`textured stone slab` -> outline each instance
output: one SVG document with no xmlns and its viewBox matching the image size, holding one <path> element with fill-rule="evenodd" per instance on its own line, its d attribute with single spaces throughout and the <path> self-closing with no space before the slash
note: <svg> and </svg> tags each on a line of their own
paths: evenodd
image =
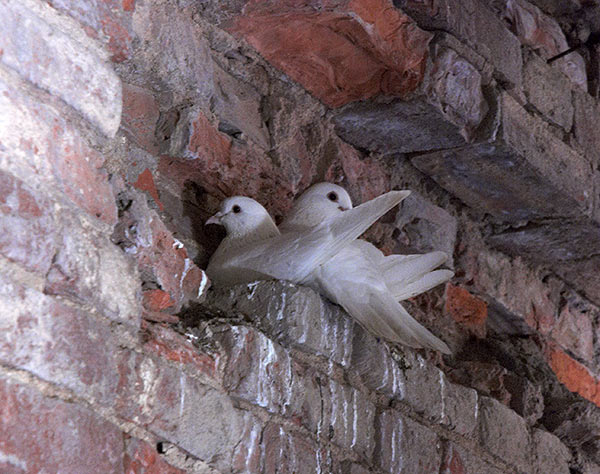
<svg viewBox="0 0 600 474">
<path fill-rule="evenodd" d="M 534 429 L 532 437 L 533 445 L 534 474 L 539 474 L 551 473 L 560 474 L 568 474 L 570 471 L 569 466 L 569 462 L 572 456 L 568 448 L 561 442 L 559 438 L 550 433 L 538 429 Z"/>
<path fill-rule="evenodd" d="M 505 93 L 500 100 L 500 110 L 497 127 L 489 143 L 480 143 L 456 149 L 417 156 L 411 160 L 417 168 L 433 177 L 438 183 L 459 197 L 470 206 L 481 209 L 507 222 L 552 217 L 579 216 L 583 213 L 590 213 L 593 199 L 593 177 L 591 164 L 589 160 L 569 147 L 553 135 L 545 122 L 530 115 L 509 96 Z"/>
<path fill-rule="evenodd" d="M 466 43 L 496 67 L 501 79 L 514 85 L 519 85 L 521 81 L 521 70 L 522 66 L 521 47 L 519 40 L 507 29 L 504 24 L 488 6 L 485 2 L 478 0 L 436 0 L 425 2 L 418 0 L 394 0 L 394 4 L 417 20 L 418 24 L 427 29 L 433 29 L 447 31 Z"/>
<path fill-rule="evenodd" d="M 0 28 L 3 32 L 0 38 L 0 63 L 14 70 L 37 86 L 59 97 L 80 113 L 107 136 L 113 137 L 119 127 L 121 116 L 121 82 L 104 57 L 102 52 L 74 21 L 59 15 L 51 8 L 35 0 L 8 0 L 0 5 Z"/>
</svg>

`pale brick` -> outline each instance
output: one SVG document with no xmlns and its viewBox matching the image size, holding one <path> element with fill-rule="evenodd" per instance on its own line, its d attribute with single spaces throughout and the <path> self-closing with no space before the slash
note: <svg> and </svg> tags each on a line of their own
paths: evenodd
<svg viewBox="0 0 600 474">
<path fill-rule="evenodd" d="M 544 474 L 552 472 L 554 474 L 567 474 L 571 472 L 569 468 L 569 462 L 571 458 L 571 453 L 567 447 L 555 436 L 550 433 L 538 429 L 534 429 L 532 437 L 533 447 L 534 474 Z"/>
<path fill-rule="evenodd" d="M 494 399 L 481 396 L 479 406 L 479 439 L 483 447 L 499 458 L 503 459 L 523 472 L 531 472 L 530 438 L 525 421 L 514 412 Z"/>
<path fill-rule="evenodd" d="M 0 39 L 0 49 L 4 52 L 0 57 L 1 63 L 17 72 L 37 86 L 59 97 L 79 112 L 106 135 L 113 138 L 119 126 L 121 115 L 121 84 L 119 78 L 105 60 L 101 51 L 76 23 L 58 14 L 51 8 L 35 0 L 8 0 L 0 6 L 0 27 L 3 33 Z"/>
<path fill-rule="evenodd" d="M 406 474 L 425 472 L 438 472 L 441 465 L 441 442 L 433 432 L 426 428 L 392 410 L 386 410 L 376 415 L 376 442 L 374 456 L 375 462 L 383 471 Z"/>
</svg>

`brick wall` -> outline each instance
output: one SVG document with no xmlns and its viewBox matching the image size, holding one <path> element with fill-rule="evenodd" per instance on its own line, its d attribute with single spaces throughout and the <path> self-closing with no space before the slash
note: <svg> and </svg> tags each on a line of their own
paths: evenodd
<svg viewBox="0 0 600 474">
<path fill-rule="evenodd" d="M 430 0 L 275 1 L 1 0 L 0 11 L 0 472 L 99 472 L 265 472 L 600 473 L 600 325 L 600 151 L 598 47 L 593 44 L 548 65 L 547 59 L 600 31 L 600 8 L 595 1 L 514 0 Z M 358 203 L 394 188 L 410 188 L 413 194 L 367 233 L 367 238 L 388 252 L 447 251 L 456 276 L 449 284 L 408 301 L 409 312 L 451 345 L 452 357 L 390 346 L 367 333 L 342 311 L 308 289 L 271 281 L 231 289 L 211 288 L 203 269 L 223 234 L 202 225 L 223 197 L 239 193 L 257 198 L 279 219 L 308 184 L 324 180 L 340 182 Z"/>
</svg>

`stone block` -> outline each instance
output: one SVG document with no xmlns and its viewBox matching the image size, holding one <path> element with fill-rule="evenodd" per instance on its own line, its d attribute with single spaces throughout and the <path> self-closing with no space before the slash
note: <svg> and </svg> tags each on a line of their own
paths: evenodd
<svg viewBox="0 0 600 474">
<path fill-rule="evenodd" d="M 592 362 L 594 355 L 594 323 L 600 315 L 600 311 L 595 307 L 585 300 L 577 295 L 573 293 L 567 297 L 563 307 L 560 310 L 557 323 L 553 329 L 551 335 L 556 342 L 576 356 L 587 362 Z"/>
<path fill-rule="evenodd" d="M 311 0 L 283 5 L 277 1 L 247 4 L 242 14 L 233 20 L 228 30 L 242 37 L 273 65 L 285 73 L 330 107 L 339 107 L 350 102 L 367 99 L 378 95 L 405 96 L 417 88 L 422 81 L 428 45 L 432 35 L 418 28 L 412 19 L 385 0 L 340 1 L 328 8 L 317 7 L 318 3 Z"/>
<path fill-rule="evenodd" d="M 0 169 L 0 253 L 13 262 L 19 263 L 29 270 L 44 275 L 49 271 L 58 243 L 59 227 L 53 215 L 53 211 L 50 200 L 41 196 L 24 182 Z"/>
<path fill-rule="evenodd" d="M 509 95 L 505 94 L 500 99 L 499 122 L 490 142 L 476 144 L 456 149 L 425 154 L 412 158 L 413 164 L 469 205 L 487 212 L 504 221 L 511 222 L 551 217 L 580 216 L 582 212 L 589 213 L 593 194 L 592 190 L 593 184 L 590 162 L 553 135 L 544 121 L 528 115 Z"/>
<path fill-rule="evenodd" d="M 565 130 L 570 131 L 573 124 L 574 109 L 572 97 L 572 89 L 561 72 L 550 66 L 536 54 L 529 54 L 524 65 L 523 74 L 523 86 L 526 100 L 534 107 L 547 119 Z"/>
<path fill-rule="evenodd" d="M 441 424 L 447 427 L 459 435 L 470 437 L 476 435 L 476 430 L 479 416 L 478 411 L 478 392 L 472 388 L 467 387 L 449 382 L 443 374 L 439 378 L 443 378 L 442 397 L 443 395 L 442 404 Z"/>
<path fill-rule="evenodd" d="M 91 216 L 110 225 L 115 223 L 117 215 L 114 196 L 108 182 L 106 170 L 101 169 L 104 162 L 103 156 L 89 146 L 73 124 L 64 119 L 52 108 L 43 104 L 22 90 L 22 84 L 0 70 L 0 109 L 4 110 L 0 117 L 0 140 L 2 144 L 0 151 L 0 166 L 32 187 L 43 185 L 47 188 L 47 193 L 60 192 Z"/>
<path fill-rule="evenodd" d="M 428 2 L 423 2 L 419 0 L 394 0 L 394 4 L 417 20 L 418 24 L 425 29 L 432 29 L 446 31 L 457 37 L 495 66 L 497 74 L 502 81 L 517 86 L 521 84 L 522 64 L 521 47 L 519 41 L 504 25 L 487 4 L 479 0 L 436 0 Z"/>
<path fill-rule="evenodd" d="M 579 261 L 567 262 L 561 262 L 554 267 L 555 273 L 579 290 L 583 292 L 588 299 L 598 305 L 600 305 L 600 274 L 597 269 L 600 268 L 600 257 L 596 255 Z"/>
<path fill-rule="evenodd" d="M 375 422 L 376 430 L 376 440 L 374 456 L 375 463 L 384 471 L 398 473 L 438 472 L 441 465 L 441 443 L 435 433 L 393 410 L 386 410 L 377 414 Z"/>
<path fill-rule="evenodd" d="M 508 254 L 525 256 L 529 259 L 542 264 L 550 264 L 572 260 L 580 260 L 589 258 L 600 253 L 600 224 L 590 221 L 558 221 L 551 224 L 527 227 L 522 230 L 516 230 L 490 236 L 487 240 L 492 246 Z"/>
<path fill-rule="evenodd" d="M 120 429 L 100 417 L 86 408 L 54 398 L 46 397 L 33 388 L 2 378 L 0 382 L 0 404 L 3 415 L 0 419 L 0 430 L 3 434 L 0 449 L 0 462 L 3 472 L 17 473 L 34 472 L 67 472 L 72 473 L 95 472 L 121 472 L 123 468 L 124 436 Z"/>
<path fill-rule="evenodd" d="M 522 472 L 531 472 L 530 437 L 525 421 L 514 412 L 494 399 L 481 396 L 479 406 L 479 440 L 483 447 L 496 456 L 505 460 Z"/>
<path fill-rule="evenodd" d="M 533 448 L 533 462 L 535 474 L 542 474 L 551 472 L 558 474 L 567 474 L 570 472 L 569 463 L 572 457 L 569 448 L 562 443 L 559 438 L 548 432 L 537 429 L 534 429 L 532 436 Z"/>
<path fill-rule="evenodd" d="M 336 131 L 341 138 L 357 147 L 377 153 L 388 154 L 416 152 L 458 147 L 465 144 L 465 139 L 461 136 L 459 127 L 447 121 L 437 108 L 423 100 L 411 100 L 409 101 L 395 101 L 388 103 L 381 103 L 376 101 L 352 103 L 342 108 L 336 113 L 334 120 Z"/>
<path fill-rule="evenodd" d="M 110 137 L 114 136 L 119 126 L 121 115 L 121 83 L 116 74 L 106 62 L 102 51 L 77 23 L 60 15 L 44 3 L 33 0 L 7 1 L 0 8 L 3 34 L 0 43 L 3 53 L 0 57 L 0 63 L 15 71 L 37 86 L 60 98 L 80 113 L 104 134 Z"/>
</svg>

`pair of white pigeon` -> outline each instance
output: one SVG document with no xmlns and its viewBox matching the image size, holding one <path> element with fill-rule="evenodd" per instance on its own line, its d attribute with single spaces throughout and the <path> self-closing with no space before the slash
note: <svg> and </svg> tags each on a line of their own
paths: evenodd
<svg viewBox="0 0 600 474">
<path fill-rule="evenodd" d="M 347 192 L 339 186 L 329 183 L 319 183 L 311 187 L 298 198 L 286 219 L 278 228 L 264 207 L 253 199 L 237 196 L 225 199 L 221 204 L 220 211 L 205 222 L 224 225 L 227 235 L 209 261 L 207 273 L 215 284 L 227 286 L 260 280 L 279 279 L 309 286 L 341 306 L 354 318 L 375 335 L 414 348 L 426 347 L 450 354 L 448 346 L 414 319 L 399 302 L 428 290 L 450 279 L 454 274 L 449 270 L 433 270 L 447 260 L 447 254 L 438 251 L 420 255 L 396 255 L 386 256 L 374 246 L 358 237 L 379 218 L 409 195 L 411 191 L 391 191 L 354 208 Z"/>
</svg>

